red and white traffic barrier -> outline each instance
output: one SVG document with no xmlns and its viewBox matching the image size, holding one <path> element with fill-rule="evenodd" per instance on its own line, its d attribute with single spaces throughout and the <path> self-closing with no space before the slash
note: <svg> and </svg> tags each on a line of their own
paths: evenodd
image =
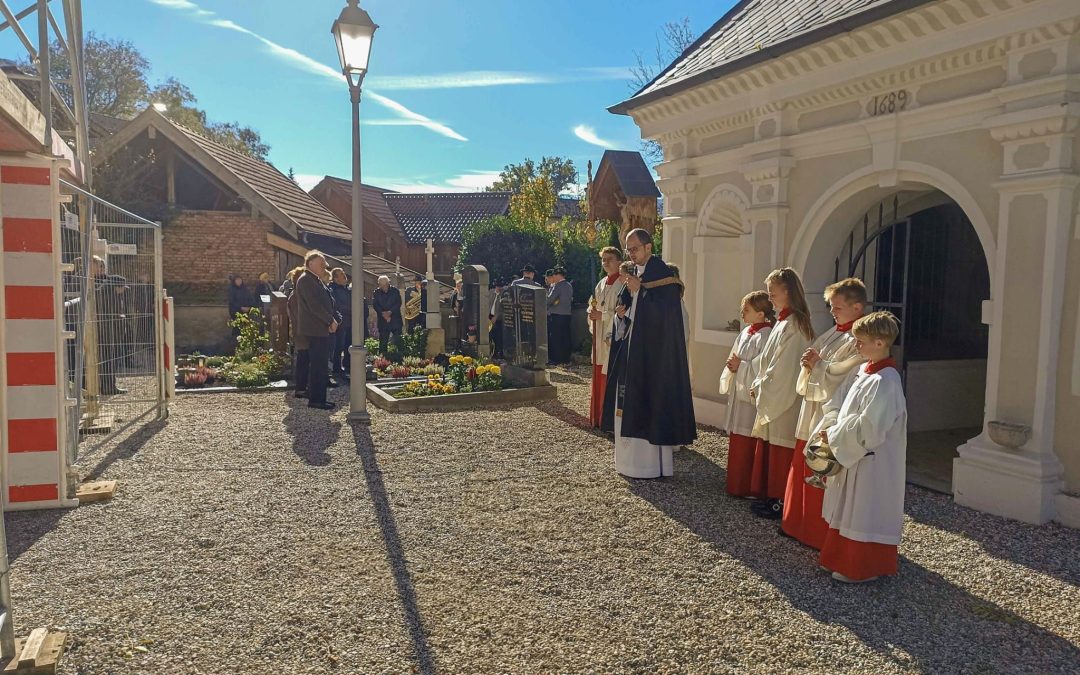
<svg viewBox="0 0 1080 675">
<path fill-rule="evenodd" d="M 2 260 L 0 266 L 3 292 L 0 304 L 4 326 L 0 334 L 0 352 L 4 366 L 0 381 L 0 444 L 2 448 L 2 497 L 6 510 L 75 506 L 78 502 L 67 495 L 66 415 L 78 412 L 66 406 L 65 384 L 59 208 L 58 162 L 43 158 L 0 158 L 0 228 L 2 232 Z"/>
</svg>

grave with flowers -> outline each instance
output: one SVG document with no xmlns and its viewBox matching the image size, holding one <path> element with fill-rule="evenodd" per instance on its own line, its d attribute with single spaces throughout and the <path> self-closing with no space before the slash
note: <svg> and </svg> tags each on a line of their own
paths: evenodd
<svg viewBox="0 0 1080 675">
<path fill-rule="evenodd" d="M 505 362 L 495 363 L 477 355 L 478 350 L 439 357 L 429 363 L 418 361 L 408 364 L 375 363 L 380 379 L 367 384 L 368 399 L 376 406 L 394 412 L 442 411 L 484 408 L 496 405 L 536 402 L 556 398 L 556 390 L 546 376 L 546 330 L 537 330 L 537 324 L 542 322 L 547 307 L 530 291 L 517 290 L 498 300 L 502 307 L 504 342 L 507 346 Z"/>
</svg>

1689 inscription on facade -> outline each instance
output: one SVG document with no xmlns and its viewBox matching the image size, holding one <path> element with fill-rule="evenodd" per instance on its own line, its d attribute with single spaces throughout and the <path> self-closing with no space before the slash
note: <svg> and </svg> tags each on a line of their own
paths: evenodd
<svg viewBox="0 0 1080 675">
<path fill-rule="evenodd" d="M 895 113 L 906 109 L 911 102 L 912 98 L 911 94 L 908 90 L 902 89 L 873 97 L 867 104 L 867 111 L 870 116 L 880 116 Z"/>
</svg>

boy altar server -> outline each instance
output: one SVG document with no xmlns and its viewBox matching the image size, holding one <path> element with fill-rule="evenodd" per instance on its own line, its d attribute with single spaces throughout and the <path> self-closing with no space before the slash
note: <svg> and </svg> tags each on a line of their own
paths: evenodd
<svg viewBox="0 0 1080 675">
<path fill-rule="evenodd" d="M 898 335 L 898 323 L 889 312 L 875 312 L 856 321 L 852 329 L 858 352 L 869 362 L 856 370 L 830 400 L 819 428 L 821 439 L 828 444 L 842 468 L 838 474 L 827 479 L 822 514 L 829 527 L 820 556 L 821 566 L 832 571 L 834 580 L 850 583 L 867 582 L 884 575 L 895 575 L 898 570 L 898 545 L 901 538 L 905 489 L 907 421 L 906 404 L 901 379 L 889 350 Z"/>
<path fill-rule="evenodd" d="M 625 284 L 620 281 L 620 266 L 623 261 L 623 254 L 618 248 L 609 246 L 600 251 L 600 257 L 605 276 L 597 283 L 591 300 L 588 326 L 593 339 L 593 367 L 590 406 L 590 422 L 595 429 L 602 425 L 603 410 L 608 372 L 608 361 L 616 312 Z"/>
<path fill-rule="evenodd" d="M 817 338 L 801 359 L 802 368 L 796 386 L 797 393 L 803 397 L 796 429 L 796 444 L 785 492 L 783 511 L 782 532 L 813 548 L 820 549 L 829 528 L 821 516 L 824 491 L 805 482 L 811 473 L 805 466 L 803 450 L 823 415 L 823 404 L 829 400 L 853 369 L 857 368 L 864 360 L 855 349 L 855 340 L 850 331 L 855 321 L 863 316 L 867 302 L 866 287 L 860 279 L 848 278 L 828 286 L 823 293 L 836 325 Z"/>
<path fill-rule="evenodd" d="M 727 395 L 726 422 L 724 427 L 728 434 L 728 457 L 726 491 L 733 496 L 764 498 L 764 491 L 755 492 L 752 486 L 752 474 L 755 440 L 751 435 L 757 410 L 750 396 L 750 387 L 756 375 L 753 366 L 754 359 L 759 355 L 767 340 L 775 320 L 773 307 L 765 291 L 755 291 L 742 298 L 741 319 L 747 324 L 736 340 L 720 380 L 720 393 Z"/>
<path fill-rule="evenodd" d="M 778 320 L 754 364 L 755 376 L 750 393 L 756 404 L 756 417 L 752 435 L 756 438 L 753 472 L 753 489 L 757 492 L 764 490 L 766 499 L 753 503 L 752 510 L 756 516 L 773 519 L 782 518 L 782 503 L 795 445 L 795 429 L 800 408 L 796 385 L 801 368 L 800 359 L 814 337 L 803 285 L 797 273 L 792 268 L 781 268 L 770 273 L 765 281 L 769 298 L 778 314 Z"/>
</svg>

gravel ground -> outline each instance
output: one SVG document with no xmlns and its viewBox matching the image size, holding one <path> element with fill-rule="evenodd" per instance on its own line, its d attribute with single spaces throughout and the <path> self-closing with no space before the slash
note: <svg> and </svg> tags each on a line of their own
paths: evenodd
<svg viewBox="0 0 1080 675">
<path fill-rule="evenodd" d="M 813 552 L 777 535 L 775 524 L 754 520 L 744 502 L 723 496 L 726 438 L 707 429 L 693 448 L 676 453 L 676 477 L 662 481 L 626 481 L 613 472 L 610 441 L 585 429 L 588 391 L 585 369 L 553 371 L 560 399 L 540 405 L 477 412 L 394 416 L 373 409 L 373 426 L 354 435 L 342 411 L 312 411 L 276 394 L 180 396 L 168 421 L 119 439 L 83 458 L 87 475 L 120 480 L 115 500 L 66 512 L 14 513 L 6 516 L 18 633 L 42 624 L 67 631 L 73 636 L 60 673 L 743 672 L 1011 672 L 1080 672 L 1080 532 L 1056 526 L 1033 527 L 960 508 L 941 495 L 910 488 L 900 576 L 873 585 L 852 587 L 836 584 L 817 568 Z"/>
</svg>

